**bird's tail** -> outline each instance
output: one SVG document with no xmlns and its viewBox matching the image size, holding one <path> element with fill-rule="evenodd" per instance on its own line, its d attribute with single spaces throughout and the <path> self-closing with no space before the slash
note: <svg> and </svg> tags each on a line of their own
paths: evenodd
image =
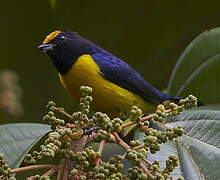
<svg viewBox="0 0 220 180">
<path fill-rule="evenodd" d="M 185 97 L 181 97 L 170 95 L 163 93 L 162 97 L 161 98 L 162 101 L 170 100 L 171 101 L 177 102 Z"/>
</svg>

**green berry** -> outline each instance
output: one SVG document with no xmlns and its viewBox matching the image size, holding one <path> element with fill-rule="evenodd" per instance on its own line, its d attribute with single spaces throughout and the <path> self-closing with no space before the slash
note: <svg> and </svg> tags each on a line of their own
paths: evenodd
<svg viewBox="0 0 220 180">
<path fill-rule="evenodd" d="M 165 106 L 161 104 L 157 106 L 157 109 L 161 111 L 162 112 L 166 111 L 165 107 L 163 107 Z"/>
<path fill-rule="evenodd" d="M 9 177 L 9 180 L 16 180 L 16 178 L 14 177 Z"/>
<path fill-rule="evenodd" d="M 73 176 L 77 175 L 79 171 L 77 169 L 73 169 L 72 171 L 71 169 L 70 175 Z"/>
<path fill-rule="evenodd" d="M 89 162 L 87 161 L 83 161 L 83 165 L 84 167 L 88 167 L 89 166 Z"/>
<path fill-rule="evenodd" d="M 118 170 L 120 170 L 124 168 L 124 167 L 123 163 L 119 163 L 117 166 Z"/>
<path fill-rule="evenodd" d="M 132 147 L 136 146 L 136 142 L 133 140 L 131 141 L 130 142 L 130 146 Z"/>
<path fill-rule="evenodd" d="M 141 175 L 140 180 L 148 180 L 148 176 L 144 173 L 141 173 Z"/>
<path fill-rule="evenodd" d="M 86 180 L 88 178 L 84 175 L 81 175 L 79 179 L 80 180 Z"/>
<path fill-rule="evenodd" d="M 184 180 L 184 178 L 182 177 L 180 177 L 176 180 Z"/>
</svg>

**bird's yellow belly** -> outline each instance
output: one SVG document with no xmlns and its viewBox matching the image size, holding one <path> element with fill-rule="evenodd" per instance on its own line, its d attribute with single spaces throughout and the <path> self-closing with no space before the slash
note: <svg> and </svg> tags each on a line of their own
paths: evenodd
<svg viewBox="0 0 220 180">
<path fill-rule="evenodd" d="M 93 87 L 93 91 L 92 95 L 94 99 L 91 106 L 93 111 L 100 111 L 107 114 L 111 117 L 116 117 L 120 115 L 120 113 L 127 114 L 130 110 L 131 106 L 135 105 L 142 109 L 146 113 L 152 112 L 155 108 L 155 105 L 144 101 L 142 98 L 127 90 L 105 79 L 101 76 L 99 67 L 93 60 L 90 55 L 84 55 L 79 57 L 75 63 L 72 67 L 66 74 L 60 75 L 60 79 L 62 83 L 72 96 L 79 99 L 80 95 L 79 89 L 81 85 Z"/>
</svg>

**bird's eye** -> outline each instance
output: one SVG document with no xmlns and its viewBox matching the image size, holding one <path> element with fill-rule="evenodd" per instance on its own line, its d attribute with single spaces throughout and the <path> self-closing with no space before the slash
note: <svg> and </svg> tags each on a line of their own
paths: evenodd
<svg viewBox="0 0 220 180">
<path fill-rule="evenodd" d="M 65 36 L 61 36 L 59 39 L 62 41 L 63 41 L 67 38 Z"/>
</svg>

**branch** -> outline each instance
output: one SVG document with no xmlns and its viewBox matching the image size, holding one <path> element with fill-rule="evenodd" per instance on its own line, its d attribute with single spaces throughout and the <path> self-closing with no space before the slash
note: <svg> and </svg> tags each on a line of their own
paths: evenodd
<svg viewBox="0 0 220 180">
<path fill-rule="evenodd" d="M 58 169 L 59 169 L 58 171 L 57 180 L 68 180 L 69 171 L 70 169 L 69 164 L 70 166 L 70 160 L 68 159 L 63 159 L 60 164 Z"/>
<path fill-rule="evenodd" d="M 144 148 L 145 148 L 145 144 L 141 144 L 141 145 L 134 147 L 131 149 L 138 150 Z"/>
<path fill-rule="evenodd" d="M 106 144 L 105 140 L 104 140 L 100 142 L 98 151 L 101 155 L 102 153 L 104 148 L 105 142 Z M 100 157 L 96 159 L 95 166 L 99 166 L 101 159 Z"/>
<path fill-rule="evenodd" d="M 149 165 L 152 165 L 152 162 L 151 162 L 145 158 L 143 158 L 143 161 Z"/>
<path fill-rule="evenodd" d="M 19 172 L 31 170 L 40 169 L 44 169 L 57 168 L 57 166 L 53 165 L 34 165 L 32 166 L 22 167 L 11 170 L 11 174 L 18 173 Z"/>
<path fill-rule="evenodd" d="M 155 177 L 149 172 L 149 171 L 143 162 L 142 162 L 138 165 L 141 167 L 145 173 L 146 174 L 152 179 Z"/>
<path fill-rule="evenodd" d="M 64 110 L 64 108 L 55 107 L 54 110 L 54 111 L 59 113 L 67 117 L 72 120 L 73 120 L 73 117 L 68 113 Z"/>
<path fill-rule="evenodd" d="M 52 176 L 58 171 L 58 167 L 57 166 L 53 168 L 52 168 L 44 174 L 41 176 Z"/>
<path fill-rule="evenodd" d="M 88 138 L 88 136 L 82 136 L 82 138 L 81 138 L 77 141 L 75 142 L 72 148 L 72 150 L 74 153 L 77 152 L 82 151 L 87 142 Z"/>
<path fill-rule="evenodd" d="M 143 122 L 151 119 L 155 117 L 155 114 L 151 114 L 142 118 L 141 119 L 139 122 Z M 123 128 L 134 125 L 138 123 L 137 121 L 133 122 L 129 122 L 122 125 L 122 129 Z"/>
<path fill-rule="evenodd" d="M 120 138 L 117 133 L 113 132 L 112 135 L 114 136 L 115 140 L 113 139 L 111 139 L 123 147 L 128 150 L 129 149 L 131 149 L 131 147 Z M 139 165 L 149 177 L 153 178 L 152 174 L 149 172 L 147 168 L 143 162 L 142 161 Z M 143 161 L 148 164 L 151 165 L 152 163 L 146 159 L 144 157 Z M 143 148 L 142 146 L 144 145 L 142 145 L 138 146 L 142 148 L 139 149 Z"/>
<path fill-rule="evenodd" d="M 112 138 L 112 140 L 120 145 L 126 149 L 131 149 L 131 147 L 120 138 L 116 132 L 112 132 L 112 134 L 114 138 L 113 140 Z"/>
<path fill-rule="evenodd" d="M 142 118 L 141 118 L 140 122 L 143 122 L 151 119 L 155 117 L 155 114 L 151 114 L 147 116 L 146 116 Z"/>
</svg>

